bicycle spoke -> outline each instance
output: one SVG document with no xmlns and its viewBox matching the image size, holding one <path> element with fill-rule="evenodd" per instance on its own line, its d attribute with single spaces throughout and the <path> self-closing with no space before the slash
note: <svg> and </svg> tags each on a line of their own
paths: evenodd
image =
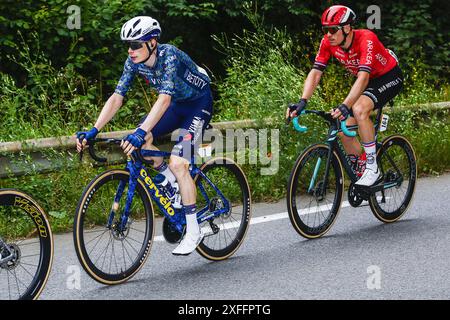
<svg viewBox="0 0 450 320">
<path fill-rule="evenodd" d="M 31 274 L 27 269 L 22 266 L 22 263 L 19 264 L 19 265 L 24 271 L 30 275 L 32 279 L 34 278 L 34 274 Z"/>
<path fill-rule="evenodd" d="M 100 237 L 96 244 L 94 246 L 89 252 L 89 256 L 91 254 L 98 244 L 102 238 L 105 233 L 109 231 L 107 228 L 102 234 L 91 240 L 85 244 L 86 248 L 88 244 L 99 237 Z"/>
</svg>

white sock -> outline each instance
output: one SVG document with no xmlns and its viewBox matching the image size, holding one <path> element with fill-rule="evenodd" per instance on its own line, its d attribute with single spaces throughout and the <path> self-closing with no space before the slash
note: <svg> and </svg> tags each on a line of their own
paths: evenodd
<svg viewBox="0 0 450 320">
<path fill-rule="evenodd" d="M 193 205 L 183 206 L 183 210 L 185 214 L 187 227 L 186 228 L 186 233 L 195 234 L 199 234 L 200 232 L 199 226 L 197 220 L 197 216 L 195 212 L 196 210 L 196 206 L 195 204 Z"/>
<path fill-rule="evenodd" d="M 186 216 L 187 228 L 186 233 L 199 235 L 198 234 L 200 233 L 200 229 L 198 224 L 196 214 L 186 214 Z"/>
<path fill-rule="evenodd" d="M 367 159 L 366 164 L 366 169 L 370 169 L 375 172 L 379 169 L 378 168 L 376 158 L 376 145 L 375 141 L 367 143 L 362 142 L 366 155 Z"/>
</svg>

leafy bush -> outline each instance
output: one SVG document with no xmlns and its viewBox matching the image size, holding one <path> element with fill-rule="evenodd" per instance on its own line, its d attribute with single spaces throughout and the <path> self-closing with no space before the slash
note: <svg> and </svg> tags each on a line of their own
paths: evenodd
<svg viewBox="0 0 450 320">
<path fill-rule="evenodd" d="M 23 140 L 33 138 L 61 136 L 71 135 L 83 128 L 90 128 L 97 118 L 104 103 L 102 99 L 102 84 L 98 82 L 91 82 L 75 71 L 73 65 L 69 64 L 65 67 L 57 68 L 53 66 L 51 61 L 45 56 L 39 48 L 32 50 L 24 40 L 19 45 L 15 45 L 16 49 L 15 54 L 10 56 L 11 61 L 20 66 L 27 78 L 24 86 L 18 86 L 10 75 L 0 73 L 0 97 L 1 101 L 0 116 L 3 122 L 0 128 L 0 141 L 8 141 Z M 129 92 L 126 106 L 122 108 L 112 122 L 104 130 L 115 130 L 130 129 L 135 126 L 140 117 L 147 113 L 156 98 L 153 94 L 148 95 L 141 79 L 137 79 L 135 87 Z"/>
</svg>

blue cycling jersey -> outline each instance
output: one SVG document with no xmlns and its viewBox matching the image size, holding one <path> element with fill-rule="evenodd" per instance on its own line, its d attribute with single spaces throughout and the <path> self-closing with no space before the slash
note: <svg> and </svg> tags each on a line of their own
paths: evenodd
<svg viewBox="0 0 450 320">
<path fill-rule="evenodd" d="M 179 102 L 193 100 L 209 92 L 209 84 L 211 80 L 204 69 L 196 65 L 194 61 L 185 53 L 172 45 L 166 44 L 159 44 L 157 48 L 157 59 L 154 67 L 149 67 L 142 63 L 134 64 L 129 56 L 126 60 L 123 73 L 115 90 L 116 93 L 125 96 L 131 85 L 136 74 L 142 75 L 146 82 L 160 94 L 166 94 L 172 96 L 173 101 Z"/>
</svg>

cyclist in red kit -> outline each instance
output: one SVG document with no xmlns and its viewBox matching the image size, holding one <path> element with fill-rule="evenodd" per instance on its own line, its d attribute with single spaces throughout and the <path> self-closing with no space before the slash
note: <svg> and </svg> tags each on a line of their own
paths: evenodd
<svg viewBox="0 0 450 320">
<path fill-rule="evenodd" d="M 325 35 L 322 40 L 312 69 L 305 80 L 302 98 L 299 102 L 287 109 L 286 117 L 296 117 L 305 107 L 319 83 L 322 75 L 331 57 L 335 58 L 351 73 L 356 76 L 356 80 L 347 96 L 339 106 L 331 111 L 333 117 L 342 120 L 347 119 L 347 125 L 358 124 L 360 137 L 365 153 L 361 153 L 361 146 L 358 139 L 341 135 L 341 139 L 346 152 L 355 163 L 360 156 L 366 157 L 365 166 L 361 177 L 356 183 L 357 185 L 372 186 L 380 176 L 376 160 L 375 130 L 370 117 L 372 110 L 382 107 L 398 94 L 403 85 L 403 79 L 402 72 L 398 65 L 398 61 L 393 52 L 385 48 L 373 31 L 362 29 L 353 30 L 352 25 L 357 17 L 349 7 L 338 5 L 326 9 L 322 16 L 322 28 Z"/>
</svg>

